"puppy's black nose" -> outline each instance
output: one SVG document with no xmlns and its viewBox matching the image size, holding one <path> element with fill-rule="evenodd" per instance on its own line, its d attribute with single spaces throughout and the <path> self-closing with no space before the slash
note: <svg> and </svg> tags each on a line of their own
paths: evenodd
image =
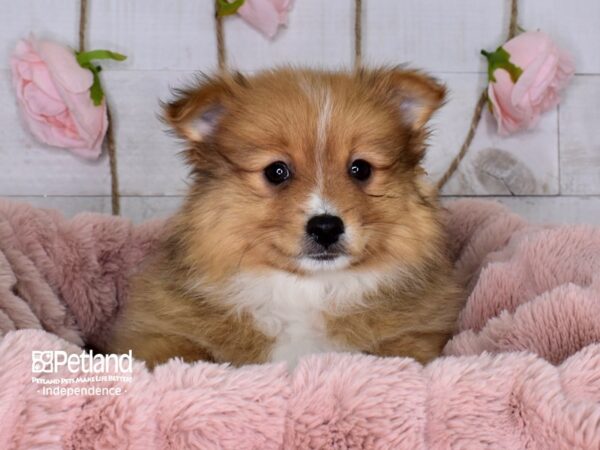
<svg viewBox="0 0 600 450">
<path fill-rule="evenodd" d="M 326 214 L 312 217 L 307 223 L 306 228 L 306 232 L 319 244 L 326 248 L 335 243 L 339 240 L 339 236 L 344 232 L 344 223 L 339 217 Z"/>
</svg>

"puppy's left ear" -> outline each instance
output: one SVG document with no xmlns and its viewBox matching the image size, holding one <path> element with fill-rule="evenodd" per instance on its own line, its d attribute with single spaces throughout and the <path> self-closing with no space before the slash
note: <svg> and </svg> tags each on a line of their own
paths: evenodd
<svg viewBox="0 0 600 450">
<path fill-rule="evenodd" d="M 379 73 L 382 88 L 386 90 L 385 94 L 393 103 L 398 109 L 402 121 L 415 130 L 419 130 L 423 128 L 429 120 L 434 112 L 443 105 L 445 97 L 446 91 L 445 87 L 433 78 L 418 71 L 397 69 L 388 69 Z"/>
</svg>

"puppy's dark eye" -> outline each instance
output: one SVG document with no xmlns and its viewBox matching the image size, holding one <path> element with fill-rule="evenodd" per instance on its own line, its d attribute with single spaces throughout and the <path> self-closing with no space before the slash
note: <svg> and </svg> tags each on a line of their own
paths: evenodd
<svg viewBox="0 0 600 450">
<path fill-rule="evenodd" d="M 291 174 L 289 167 L 283 162 L 278 161 L 271 164 L 264 169 L 265 176 L 269 182 L 275 185 L 278 185 L 284 182 L 290 178 Z"/>
<path fill-rule="evenodd" d="M 349 169 L 349 174 L 351 177 L 361 181 L 367 180 L 371 175 L 372 170 L 371 169 L 371 165 L 367 161 L 360 159 L 356 159 L 358 160 L 353 161 Z"/>
</svg>

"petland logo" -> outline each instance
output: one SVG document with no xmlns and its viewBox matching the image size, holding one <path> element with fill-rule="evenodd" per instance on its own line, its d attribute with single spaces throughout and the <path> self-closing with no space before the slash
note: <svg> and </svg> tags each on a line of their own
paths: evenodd
<svg viewBox="0 0 600 450">
<path fill-rule="evenodd" d="M 118 354 L 94 354 L 92 350 L 88 352 L 83 351 L 79 354 L 69 354 L 65 351 L 57 350 L 55 351 L 32 351 L 32 371 L 34 374 L 51 373 L 57 373 L 64 367 L 70 373 L 100 374 L 113 373 L 127 373 L 131 374 L 133 369 L 133 359 L 131 350 L 126 354 L 116 355 Z"/>
<path fill-rule="evenodd" d="M 64 351 L 32 351 L 32 383 L 42 386 L 37 392 L 45 396 L 117 396 L 126 392 L 124 383 L 131 383 L 133 378 L 133 359 L 131 350 L 126 354 L 95 354 L 91 351 L 87 352 L 83 351 L 79 354 L 69 354 Z"/>
</svg>

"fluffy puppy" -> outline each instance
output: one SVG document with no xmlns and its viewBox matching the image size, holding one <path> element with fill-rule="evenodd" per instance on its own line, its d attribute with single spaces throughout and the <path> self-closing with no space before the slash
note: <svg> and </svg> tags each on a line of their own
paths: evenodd
<svg viewBox="0 0 600 450">
<path fill-rule="evenodd" d="M 177 356 L 189 361 L 201 359 L 240 365 L 285 360 L 293 364 L 303 354 L 334 351 L 354 351 L 386 356 L 404 355 L 426 362 L 437 356 L 453 331 L 462 299 L 452 274 L 434 192 L 426 185 L 420 163 L 424 157 L 427 121 L 444 100 L 444 87 L 417 71 L 384 68 L 353 73 L 283 69 L 267 71 L 248 78 L 238 75 L 203 79 L 165 106 L 165 119 L 186 142 L 185 156 L 194 178 L 183 207 L 171 220 L 162 248 L 133 281 L 131 293 L 119 313 L 108 351 L 123 352 L 132 349 L 134 356 L 153 365 Z"/>
</svg>

